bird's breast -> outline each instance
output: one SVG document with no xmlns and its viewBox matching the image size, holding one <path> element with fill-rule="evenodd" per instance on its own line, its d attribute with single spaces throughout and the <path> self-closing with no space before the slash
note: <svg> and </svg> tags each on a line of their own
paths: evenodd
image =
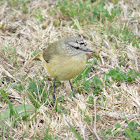
<svg viewBox="0 0 140 140">
<path fill-rule="evenodd" d="M 62 56 L 58 55 L 56 55 L 52 57 L 49 63 L 45 63 L 46 68 L 51 77 L 53 77 L 57 79 L 58 80 L 63 80 L 61 81 L 68 80 L 69 80 L 73 78 L 79 74 L 85 67 L 86 63 L 86 55 L 82 55 L 67 57 Z"/>
</svg>

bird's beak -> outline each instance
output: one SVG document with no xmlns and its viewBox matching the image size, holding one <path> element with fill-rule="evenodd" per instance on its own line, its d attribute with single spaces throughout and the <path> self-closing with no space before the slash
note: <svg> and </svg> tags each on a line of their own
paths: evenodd
<svg viewBox="0 0 140 140">
<path fill-rule="evenodd" d="M 96 52 L 88 48 L 84 51 L 89 52 L 94 52 L 94 53 Z"/>
</svg>

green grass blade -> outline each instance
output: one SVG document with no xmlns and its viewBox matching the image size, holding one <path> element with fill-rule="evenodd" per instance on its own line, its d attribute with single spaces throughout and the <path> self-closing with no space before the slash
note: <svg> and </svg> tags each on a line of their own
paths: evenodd
<svg viewBox="0 0 140 140">
<path fill-rule="evenodd" d="M 128 135 L 131 139 L 131 140 L 135 140 L 131 134 L 127 129 L 124 129 L 124 130 Z"/>
<path fill-rule="evenodd" d="M 70 128 L 74 134 L 76 136 L 77 140 L 83 140 L 81 137 L 76 131 L 70 124 L 71 123 L 67 122 Z"/>
<path fill-rule="evenodd" d="M 18 117 L 23 117 L 32 114 L 34 111 L 34 106 L 26 104 L 24 105 L 20 105 L 13 107 L 14 112 L 17 112 L 18 116 L 17 114 Z M 1 112 L 0 113 L 0 121 L 1 119 L 0 123 L 1 125 L 4 121 L 9 120 L 10 120 L 10 108 L 7 108 L 7 109 Z"/>
</svg>

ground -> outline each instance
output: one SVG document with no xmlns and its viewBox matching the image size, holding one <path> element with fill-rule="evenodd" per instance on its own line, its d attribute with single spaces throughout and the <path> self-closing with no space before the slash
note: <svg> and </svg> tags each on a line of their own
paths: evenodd
<svg viewBox="0 0 140 140">
<path fill-rule="evenodd" d="M 0 88 L 0 135 L 2 139 L 55 139 L 62 140 L 67 139 L 71 140 L 78 139 L 83 139 L 87 140 L 94 139 L 108 139 L 112 140 L 125 139 L 140 139 L 140 62 L 140 2 L 136 0 L 129 1 L 125 0 L 112 0 L 108 1 L 98 0 L 91 1 L 79 0 L 76 2 L 68 0 L 56 1 L 46 0 L 1 0 L 0 3 Z M 63 38 L 80 34 L 87 42 L 89 47 L 97 53 L 89 54 L 85 70 L 72 80 L 73 87 L 77 97 L 73 99 L 68 81 L 57 81 L 56 86 L 56 95 L 57 101 L 53 102 L 52 98 L 53 78 L 49 76 L 41 61 L 36 61 L 35 58 L 42 53 L 42 49 L 48 44 Z"/>
</svg>

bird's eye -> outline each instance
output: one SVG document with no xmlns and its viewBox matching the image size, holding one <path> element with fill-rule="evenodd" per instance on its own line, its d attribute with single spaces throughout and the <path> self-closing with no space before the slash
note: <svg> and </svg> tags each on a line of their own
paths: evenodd
<svg viewBox="0 0 140 140">
<path fill-rule="evenodd" d="M 80 42 L 82 43 L 78 43 L 81 45 L 86 44 L 84 42 Z"/>
<path fill-rule="evenodd" d="M 74 48 L 78 50 L 79 48 L 80 47 L 76 47 Z"/>
</svg>

